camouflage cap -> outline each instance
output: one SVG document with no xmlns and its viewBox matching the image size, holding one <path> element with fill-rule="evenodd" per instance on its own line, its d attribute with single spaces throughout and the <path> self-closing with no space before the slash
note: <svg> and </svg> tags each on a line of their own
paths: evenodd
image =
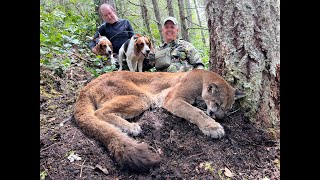
<svg viewBox="0 0 320 180">
<path fill-rule="evenodd" d="M 177 19 L 171 16 L 170 16 L 168 17 L 164 20 L 162 25 L 164 26 L 167 21 L 171 21 L 174 23 L 172 24 L 178 25 L 178 21 L 176 20 Z"/>
</svg>

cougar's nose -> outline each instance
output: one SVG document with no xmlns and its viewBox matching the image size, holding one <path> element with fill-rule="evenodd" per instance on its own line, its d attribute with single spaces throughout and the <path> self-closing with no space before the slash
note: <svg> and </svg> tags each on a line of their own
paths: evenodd
<svg viewBox="0 0 320 180">
<path fill-rule="evenodd" d="M 214 112 L 208 109 L 207 111 L 207 115 L 213 118 L 215 118 L 215 116 Z"/>
</svg>

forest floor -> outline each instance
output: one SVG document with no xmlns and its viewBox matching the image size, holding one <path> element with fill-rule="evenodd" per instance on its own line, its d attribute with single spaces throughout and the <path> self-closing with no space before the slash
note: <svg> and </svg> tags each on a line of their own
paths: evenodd
<svg viewBox="0 0 320 180">
<path fill-rule="evenodd" d="M 148 173 L 136 173 L 121 171 L 104 146 L 98 141 L 85 135 L 75 123 L 73 117 L 73 107 L 80 89 L 94 78 L 80 66 L 74 66 L 59 74 L 41 66 L 40 84 L 40 179 L 61 179 L 65 180 L 72 179 L 112 179 L 116 180 L 125 179 L 218 179 L 233 179 L 276 180 L 280 179 L 280 137 L 275 137 L 268 132 L 257 129 L 248 119 L 244 117 L 242 112 L 238 111 L 220 121 L 225 130 L 226 134 L 222 139 L 217 140 L 207 137 L 194 125 L 178 117 L 174 116 L 165 110 L 160 108 L 147 111 L 132 120 L 139 123 L 142 128 L 142 134 L 134 138 L 139 141 L 147 143 L 159 152 L 161 157 L 161 162 L 159 166 L 152 168 Z M 203 104 L 199 104 L 199 108 L 204 110 Z"/>
</svg>

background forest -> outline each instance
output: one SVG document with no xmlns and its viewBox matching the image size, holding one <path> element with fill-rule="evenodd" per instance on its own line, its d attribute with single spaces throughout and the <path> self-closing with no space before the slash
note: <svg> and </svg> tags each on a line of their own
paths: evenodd
<svg viewBox="0 0 320 180">
<path fill-rule="evenodd" d="M 63 71 L 76 59 L 81 59 L 90 62 L 86 67 L 91 73 L 97 76 L 104 72 L 113 70 L 111 66 L 103 66 L 103 61 L 107 59 L 93 54 L 88 46 L 89 41 L 103 21 L 98 14 L 97 9 L 99 1 L 73 0 L 41 0 L 40 5 L 40 65 L 48 67 L 57 71 Z M 128 19 L 131 23 L 135 32 L 144 35 L 151 37 L 155 46 L 159 46 L 162 42 L 162 38 L 159 29 L 160 25 L 156 18 L 152 0 L 128 0 L 120 1 L 115 1 L 118 17 Z M 186 17 L 185 21 L 189 26 L 180 32 L 187 31 L 188 35 L 188 40 L 196 47 L 205 63 L 208 68 L 209 47 L 208 32 L 204 10 L 204 0 L 193 0 L 188 4 Z M 167 1 L 163 0 L 157 2 L 157 14 L 161 21 L 169 15 Z M 179 8 L 177 3 L 171 3 L 174 15 L 181 23 L 179 12 Z M 183 38 L 181 32 L 179 38 Z"/>
</svg>

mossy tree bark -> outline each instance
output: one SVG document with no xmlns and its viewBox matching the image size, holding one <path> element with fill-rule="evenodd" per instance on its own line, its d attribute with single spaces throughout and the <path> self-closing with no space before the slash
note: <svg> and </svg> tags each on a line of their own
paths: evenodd
<svg viewBox="0 0 320 180">
<path fill-rule="evenodd" d="M 139 0 L 140 2 L 141 13 L 143 21 L 144 26 L 146 29 L 147 33 L 150 38 L 152 42 L 152 44 L 156 44 L 154 42 L 154 39 L 153 39 L 150 27 L 149 19 L 148 10 L 146 6 L 146 1 L 144 0 Z"/>
<path fill-rule="evenodd" d="M 240 101 L 240 105 L 246 110 L 246 116 L 256 123 L 264 128 L 271 128 L 268 130 L 278 130 L 280 122 L 280 95 L 279 93 L 280 87 L 280 13 L 279 4 L 277 0 L 244 0 L 240 1 L 230 0 L 206 0 L 206 11 L 208 19 L 208 26 L 210 38 L 210 70 L 218 73 L 227 79 L 231 84 L 247 93 L 247 97 Z"/>
<path fill-rule="evenodd" d="M 173 8 L 172 4 L 172 0 L 167 0 L 167 7 L 169 16 L 175 17 L 174 16 Z"/>
</svg>

